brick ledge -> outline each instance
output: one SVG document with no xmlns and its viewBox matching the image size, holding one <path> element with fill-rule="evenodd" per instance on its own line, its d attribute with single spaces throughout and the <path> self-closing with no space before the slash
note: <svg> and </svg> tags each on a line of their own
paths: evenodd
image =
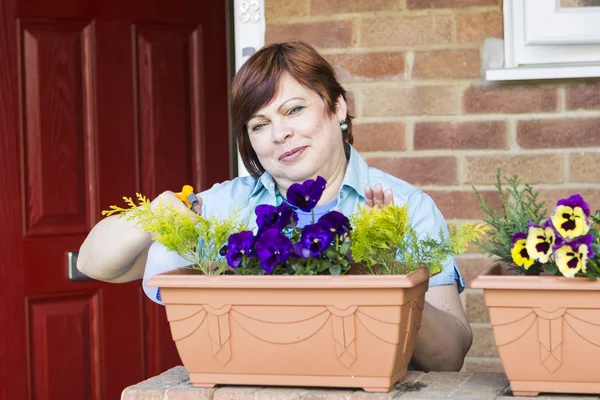
<svg viewBox="0 0 600 400">
<path fill-rule="evenodd" d="M 194 388 L 189 381 L 188 374 L 184 367 L 178 366 L 150 379 L 129 387 L 123 391 L 121 400 L 278 400 L 367 400 L 371 399 L 388 400 L 397 398 L 410 399 L 441 399 L 439 398 L 489 400 L 496 399 L 532 399 L 521 397 L 513 397 L 510 392 L 508 382 L 504 374 L 498 373 L 432 372 L 428 373 L 409 371 L 406 378 L 389 393 L 367 393 L 359 389 L 288 388 L 268 387 L 219 386 L 211 389 Z M 543 395 L 536 399 L 600 399 L 598 395 L 586 396 Z"/>
</svg>

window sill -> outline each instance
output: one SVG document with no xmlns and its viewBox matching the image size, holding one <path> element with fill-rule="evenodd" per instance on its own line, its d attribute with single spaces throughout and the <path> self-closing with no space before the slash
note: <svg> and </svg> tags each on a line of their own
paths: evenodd
<svg viewBox="0 0 600 400">
<path fill-rule="evenodd" d="M 527 80 L 559 79 L 572 78 L 581 78 L 600 77 L 600 64 L 583 64 L 581 65 L 542 66 L 528 67 L 507 68 L 489 69 L 485 70 L 485 77 L 486 81 L 504 81 Z"/>
</svg>

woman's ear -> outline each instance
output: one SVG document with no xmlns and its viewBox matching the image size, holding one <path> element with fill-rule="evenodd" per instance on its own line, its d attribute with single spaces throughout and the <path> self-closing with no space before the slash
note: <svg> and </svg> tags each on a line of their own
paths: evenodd
<svg viewBox="0 0 600 400">
<path fill-rule="evenodd" d="M 337 99 L 336 104 L 336 111 L 335 115 L 338 121 L 339 122 L 346 121 L 348 113 L 347 106 L 347 104 L 345 100 L 341 94 Z"/>
</svg>

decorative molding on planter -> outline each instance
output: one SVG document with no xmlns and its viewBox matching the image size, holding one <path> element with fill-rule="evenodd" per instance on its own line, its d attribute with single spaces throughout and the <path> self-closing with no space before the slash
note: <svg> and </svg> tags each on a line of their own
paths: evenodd
<svg viewBox="0 0 600 400">
<path fill-rule="evenodd" d="M 394 345 L 403 344 L 403 352 L 407 351 L 411 328 L 418 330 L 421 322 L 413 316 L 415 312 L 422 312 L 422 307 L 414 300 L 403 306 L 341 306 L 303 307 L 301 311 L 291 314 L 282 313 L 282 306 L 241 306 L 223 305 L 216 306 L 206 305 L 172 305 L 167 308 L 167 318 L 171 325 L 173 340 L 177 342 L 187 339 L 206 323 L 206 329 L 211 340 L 213 356 L 225 367 L 232 358 L 231 343 L 231 321 L 235 322 L 248 334 L 264 342 L 277 345 L 294 344 L 308 339 L 316 334 L 331 320 L 332 336 L 339 362 L 348 368 L 356 361 L 356 325 L 357 321 L 372 335 L 382 341 Z M 396 334 L 401 323 L 400 318 L 404 307 L 407 312 L 407 320 L 406 329 L 402 338 Z"/>
</svg>

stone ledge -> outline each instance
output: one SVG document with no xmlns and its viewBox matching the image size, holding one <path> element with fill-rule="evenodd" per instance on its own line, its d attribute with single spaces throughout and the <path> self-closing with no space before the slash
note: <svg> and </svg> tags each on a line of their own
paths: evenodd
<svg viewBox="0 0 600 400">
<path fill-rule="evenodd" d="M 398 398 L 407 400 L 426 399 L 471 399 L 475 400 L 500 399 L 533 399 L 524 397 L 513 397 L 510 392 L 508 382 L 504 374 L 498 373 L 433 372 L 428 373 L 409 371 L 405 379 L 401 382 L 390 393 L 368 393 L 358 389 L 289 388 L 277 387 L 260 387 L 220 386 L 210 389 L 193 388 L 189 380 L 188 374 L 184 367 L 178 366 L 150 379 L 127 388 L 123 391 L 121 400 L 360 400 L 389 400 Z M 580 395 L 576 396 L 554 395 L 541 395 L 536 398 L 542 400 L 592 399 L 599 400 L 599 396 Z"/>
</svg>

